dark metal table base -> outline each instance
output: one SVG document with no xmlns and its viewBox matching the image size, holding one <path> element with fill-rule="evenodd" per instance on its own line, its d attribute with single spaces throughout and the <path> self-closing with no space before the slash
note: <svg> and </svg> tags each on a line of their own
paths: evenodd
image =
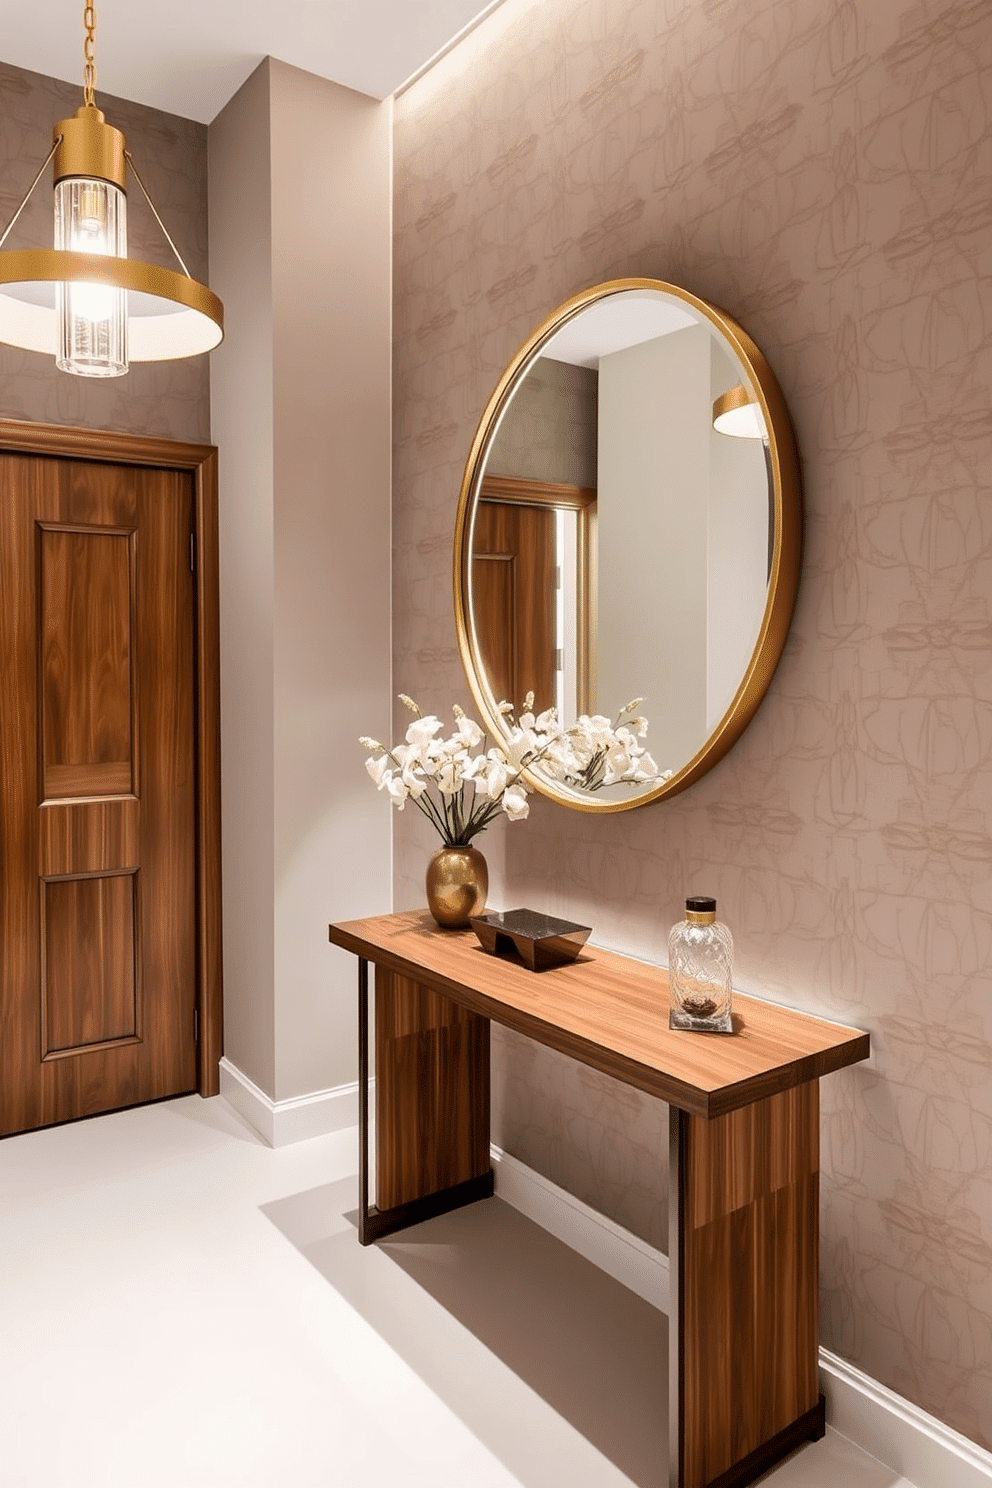
<svg viewBox="0 0 992 1488">
<path fill-rule="evenodd" d="M 481 1199 L 491 1197 L 494 1191 L 494 1175 L 491 1169 L 487 1174 L 435 1193 L 385 1210 L 378 1209 L 375 1205 L 359 1207 L 359 1240 L 365 1246 L 398 1231 Z"/>
</svg>

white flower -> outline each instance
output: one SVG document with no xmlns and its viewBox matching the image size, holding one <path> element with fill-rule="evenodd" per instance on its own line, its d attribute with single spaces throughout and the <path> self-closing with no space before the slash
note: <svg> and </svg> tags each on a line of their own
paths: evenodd
<svg viewBox="0 0 992 1488">
<path fill-rule="evenodd" d="M 613 737 L 613 729 L 611 720 L 603 715 L 582 715 L 577 721 L 577 727 L 588 746 L 592 749 L 608 747 Z"/>
<path fill-rule="evenodd" d="M 531 727 L 518 725 L 513 727 L 503 745 L 504 756 L 512 766 L 519 770 L 540 748 L 539 740 Z M 524 715 L 524 719 L 529 717 L 533 720 L 531 715 Z"/>
<path fill-rule="evenodd" d="M 389 757 L 384 755 L 378 758 L 370 757 L 366 762 L 366 770 L 380 790 L 387 782 L 391 774 Z"/>
<path fill-rule="evenodd" d="M 655 762 L 649 752 L 643 750 L 635 762 L 633 773 L 630 778 L 639 783 L 657 778 L 666 779 L 671 777 L 672 772 L 668 771 L 661 775 Z"/>
<path fill-rule="evenodd" d="M 422 776 L 415 773 L 412 768 L 407 767 L 402 770 L 401 778 L 406 791 L 412 799 L 417 800 L 423 793 L 426 788 L 426 783 Z"/>
<path fill-rule="evenodd" d="M 619 742 L 615 742 L 612 746 L 605 751 L 605 763 L 604 784 L 608 785 L 616 783 L 626 778 L 633 767 L 631 757 Z"/>
<path fill-rule="evenodd" d="M 526 792 L 522 785 L 516 784 L 510 786 L 504 791 L 501 804 L 503 810 L 511 821 L 525 819 L 529 813 L 529 804 Z"/>
<path fill-rule="evenodd" d="M 405 736 L 408 743 L 412 744 L 422 751 L 426 751 L 434 736 L 442 727 L 441 721 L 432 715 L 417 718 L 408 728 Z"/>
<path fill-rule="evenodd" d="M 462 782 L 462 773 L 459 767 L 459 762 L 455 759 L 448 759 L 441 762 L 437 771 L 436 780 L 438 788 L 443 795 L 455 795 L 460 791 Z"/>
<path fill-rule="evenodd" d="M 390 797 L 398 810 L 403 810 L 408 792 L 402 780 L 392 775 L 385 782 Z"/>
<path fill-rule="evenodd" d="M 495 800 L 516 776 L 517 771 L 510 768 L 504 755 L 498 749 L 491 749 L 481 763 L 484 767 L 481 777 L 476 779 L 476 787 L 481 794 Z"/>
<path fill-rule="evenodd" d="M 457 721 L 457 738 L 466 748 L 471 749 L 477 748 L 482 742 L 484 737 L 482 729 L 475 721 L 468 717 L 459 709 L 456 715 Z"/>
</svg>

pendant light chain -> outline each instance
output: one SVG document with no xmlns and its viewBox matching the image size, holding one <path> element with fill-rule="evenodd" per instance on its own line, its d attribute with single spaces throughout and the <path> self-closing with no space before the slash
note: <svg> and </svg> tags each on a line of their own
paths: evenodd
<svg viewBox="0 0 992 1488">
<path fill-rule="evenodd" d="M 95 47 L 96 9 L 94 4 L 86 3 L 84 7 L 83 22 L 87 32 L 84 44 L 84 104 L 88 107 L 94 107 L 97 76 L 95 60 Z"/>
</svg>

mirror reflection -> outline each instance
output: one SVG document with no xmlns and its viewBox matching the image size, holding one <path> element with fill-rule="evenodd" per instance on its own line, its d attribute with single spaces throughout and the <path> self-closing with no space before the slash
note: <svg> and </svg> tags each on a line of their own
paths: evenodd
<svg viewBox="0 0 992 1488">
<path fill-rule="evenodd" d="M 498 390 L 466 476 L 462 564 L 469 677 L 490 720 L 504 698 L 519 707 L 532 690 L 535 714 L 553 705 L 566 726 L 585 713 L 615 718 L 636 697 L 649 725 L 647 745 L 660 770 L 680 775 L 719 730 L 751 667 L 769 605 L 775 543 L 775 478 L 763 403 L 756 377 L 721 324 L 699 302 L 663 288 L 639 287 L 604 293 L 550 324 Z M 633 794 L 629 785 L 603 791 L 606 802 L 624 804 Z M 658 794 L 654 783 L 634 788 L 635 797 Z"/>
</svg>

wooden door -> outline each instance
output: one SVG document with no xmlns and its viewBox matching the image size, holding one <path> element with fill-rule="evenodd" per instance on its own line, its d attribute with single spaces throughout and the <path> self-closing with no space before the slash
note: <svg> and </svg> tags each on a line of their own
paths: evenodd
<svg viewBox="0 0 992 1488">
<path fill-rule="evenodd" d="M 0 708 L 0 876 L 2 899 L 0 1014 L 0 1132 L 9 1133 L 196 1089 L 197 904 L 194 581 L 190 557 L 194 518 L 194 478 L 186 471 L 0 451 L 0 583 L 3 595 Z"/>
<path fill-rule="evenodd" d="M 473 547 L 473 609 L 483 671 L 497 702 L 510 701 L 519 715 L 526 693 L 533 690 L 535 714 L 555 704 L 556 633 L 555 512 L 545 507 L 481 500 L 476 514 Z"/>
</svg>

